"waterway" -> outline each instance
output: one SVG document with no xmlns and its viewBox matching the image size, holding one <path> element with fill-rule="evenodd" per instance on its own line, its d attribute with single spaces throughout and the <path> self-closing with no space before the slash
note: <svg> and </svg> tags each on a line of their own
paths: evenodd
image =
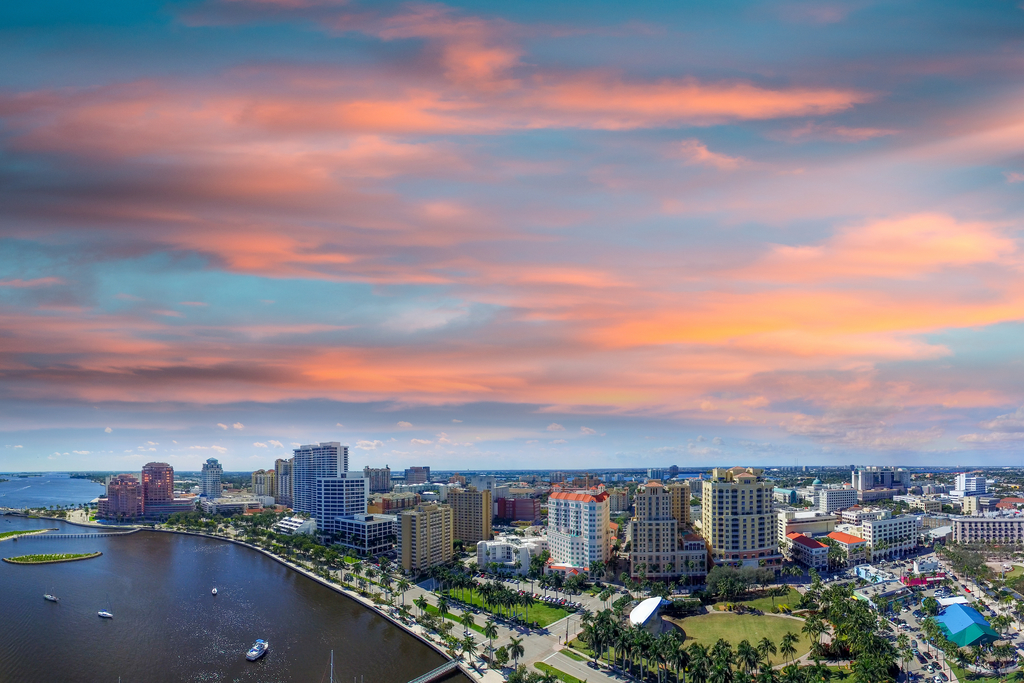
<svg viewBox="0 0 1024 683">
<path fill-rule="evenodd" d="M 326 682 L 331 650 L 335 655 L 335 680 L 342 683 L 405 683 L 445 662 L 441 655 L 365 607 L 251 549 L 215 539 L 148 531 L 123 537 L 61 540 L 24 539 L 0 542 L 0 557 L 46 552 L 104 552 L 101 557 L 73 563 L 22 566 L 0 563 L 0 683 L 105 682 L 144 683 L 213 682 Z M 81 533 L 88 529 L 50 520 L 0 516 L 0 531 L 59 526 L 64 533 Z M 244 653 L 258 637 L 270 641 L 270 652 L 256 663 L 246 662 Z M 59 605 L 42 600 L 44 592 L 60 596 Z M 107 609 L 115 615 L 112 620 L 98 618 L 97 611 Z M 466 683 L 465 677 L 456 672 L 447 683 Z"/>
<path fill-rule="evenodd" d="M 18 475 L 0 474 L 0 479 L 9 479 L 5 482 L 0 482 L 0 507 L 17 508 L 34 508 L 61 505 L 76 505 L 89 502 L 104 493 L 105 489 L 103 485 L 84 479 L 71 479 L 67 473 L 45 473 L 40 476 L 19 477 Z"/>
</svg>

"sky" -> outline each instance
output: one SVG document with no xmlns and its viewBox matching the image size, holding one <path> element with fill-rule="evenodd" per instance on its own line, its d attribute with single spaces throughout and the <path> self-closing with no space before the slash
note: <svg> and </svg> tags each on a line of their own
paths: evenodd
<svg viewBox="0 0 1024 683">
<path fill-rule="evenodd" d="M 267 467 L 297 444 L 335 440 L 351 445 L 350 464 L 464 470 L 794 464 L 1024 465 L 1024 118 L 1024 11 L 1018 2 L 869 1 L 456 3 L 321 0 L 65 1 L 0 4 L 0 301 L 0 470 L 136 470 L 152 459 L 189 471 L 215 456 L 231 471 Z"/>
</svg>

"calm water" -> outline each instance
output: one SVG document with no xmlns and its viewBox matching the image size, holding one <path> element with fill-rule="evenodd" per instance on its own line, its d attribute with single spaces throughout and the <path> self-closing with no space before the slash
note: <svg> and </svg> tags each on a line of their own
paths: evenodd
<svg viewBox="0 0 1024 683">
<path fill-rule="evenodd" d="M 0 483 L 0 507 L 20 508 L 33 507 L 48 507 L 52 505 L 76 505 L 80 503 L 87 503 L 105 492 L 104 486 L 84 479 L 72 479 L 66 474 L 47 473 L 40 477 L 17 478 L 9 474 L 0 474 L 0 479 L 9 479 L 10 481 Z"/>
<path fill-rule="evenodd" d="M 220 681 L 325 682 L 331 649 L 335 652 L 336 682 L 404 683 L 443 663 L 442 656 L 364 607 L 252 550 L 226 542 L 190 536 L 145 531 L 121 538 L 0 541 L 0 558 L 40 552 L 104 552 L 100 558 L 65 564 L 21 566 L 0 563 L 0 683 L 84 682 L 163 683 Z M 67 533 L 86 530 L 58 522 L 0 516 L 0 531 L 59 526 Z M 245 662 L 244 653 L 258 637 L 269 640 L 272 649 L 256 663 Z M 50 591 L 61 598 L 59 605 L 44 601 L 41 596 Z M 100 619 L 96 613 L 105 608 L 115 615 L 113 620 Z M 459 673 L 448 681 L 466 683 Z"/>
</svg>

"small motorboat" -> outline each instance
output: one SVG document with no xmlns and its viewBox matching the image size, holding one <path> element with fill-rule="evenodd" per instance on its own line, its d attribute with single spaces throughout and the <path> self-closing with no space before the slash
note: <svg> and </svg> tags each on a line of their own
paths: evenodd
<svg viewBox="0 0 1024 683">
<path fill-rule="evenodd" d="M 98 616 L 102 618 L 111 619 L 113 618 L 113 614 L 108 611 L 104 610 L 98 612 Z"/>
<path fill-rule="evenodd" d="M 258 639 L 246 654 L 246 659 L 249 661 L 255 661 L 264 655 L 269 648 L 269 642 L 259 639 Z"/>
<path fill-rule="evenodd" d="M 216 596 L 218 593 L 218 591 L 216 587 L 215 586 L 212 590 L 212 595 Z"/>
<path fill-rule="evenodd" d="M 44 599 L 51 602 L 58 603 L 59 603 L 59 598 L 53 595 L 49 594 L 44 594 Z"/>
</svg>

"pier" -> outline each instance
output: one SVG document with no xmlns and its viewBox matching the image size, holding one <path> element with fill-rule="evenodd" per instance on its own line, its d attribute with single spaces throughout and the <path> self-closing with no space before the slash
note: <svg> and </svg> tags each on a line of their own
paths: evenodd
<svg viewBox="0 0 1024 683">
<path fill-rule="evenodd" d="M 429 683 L 457 669 L 459 665 L 459 661 L 454 659 L 447 662 L 433 670 L 418 677 L 408 683 Z"/>
<path fill-rule="evenodd" d="M 94 538 L 102 538 L 116 536 L 123 536 L 137 533 L 140 529 L 134 529 L 127 531 L 89 533 L 67 534 L 36 534 L 19 537 L 22 541 L 30 538 L 37 539 L 71 539 Z"/>
</svg>

